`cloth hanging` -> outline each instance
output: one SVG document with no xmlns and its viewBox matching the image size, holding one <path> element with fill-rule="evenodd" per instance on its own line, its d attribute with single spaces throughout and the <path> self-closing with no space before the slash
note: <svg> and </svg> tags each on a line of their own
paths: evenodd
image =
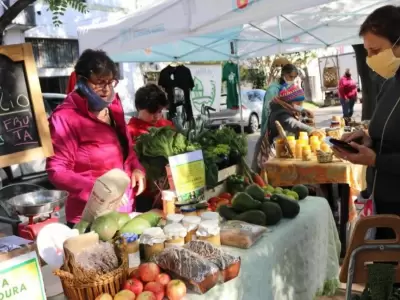
<svg viewBox="0 0 400 300">
<path fill-rule="evenodd" d="M 222 75 L 222 79 L 225 83 L 226 80 L 227 88 L 227 108 L 230 109 L 238 109 L 239 107 L 238 88 L 239 81 L 238 66 L 232 62 L 227 62 L 223 67 Z"/>
</svg>

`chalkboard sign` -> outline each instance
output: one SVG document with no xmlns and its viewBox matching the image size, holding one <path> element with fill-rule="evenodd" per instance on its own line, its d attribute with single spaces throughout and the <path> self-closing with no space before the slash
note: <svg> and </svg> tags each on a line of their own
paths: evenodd
<svg viewBox="0 0 400 300">
<path fill-rule="evenodd" d="M 53 152 L 46 115 L 38 76 L 30 43 L 18 45 L 4 46 L 0 47 L 0 167 L 3 167 L 33 160 L 39 158 L 50 156 Z"/>
</svg>

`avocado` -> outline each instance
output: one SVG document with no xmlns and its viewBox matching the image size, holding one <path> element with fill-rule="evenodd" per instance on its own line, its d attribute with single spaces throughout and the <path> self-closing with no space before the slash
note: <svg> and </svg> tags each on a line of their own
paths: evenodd
<svg viewBox="0 0 400 300">
<path fill-rule="evenodd" d="M 247 187 L 246 186 L 245 192 L 253 198 L 254 199 L 263 202 L 265 197 L 265 193 L 263 189 L 259 186 L 255 184 L 252 184 Z"/>
<path fill-rule="evenodd" d="M 296 192 L 298 194 L 299 198 L 299 200 L 303 200 L 304 199 L 309 195 L 309 191 L 307 187 L 304 185 L 295 185 L 292 189 L 292 191 Z"/>
<path fill-rule="evenodd" d="M 276 194 L 271 197 L 271 201 L 277 203 L 281 208 L 283 217 L 292 219 L 296 217 L 299 214 L 300 210 L 300 206 L 298 202 L 284 195 Z"/>
<path fill-rule="evenodd" d="M 262 226 L 266 226 L 266 216 L 262 211 L 258 210 L 251 210 L 244 212 L 236 216 L 234 219 L 235 220 L 243 221 L 248 223 Z"/>
<path fill-rule="evenodd" d="M 271 202 L 264 202 L 266 203 L 262 203 L 260 210 L 266 215 L 266 224 L 267 226 L 272 225 L 270 226 L 275 225 L 282 219 L 283 215 L 281 208 L 277 203 Z"/>
<path fill-rule="evenodd" d="M 217 210 L 219 212 L 220 216 L 227 220 L 233 220 L 237 215 L 237 214 L 233 209 L 232 207 L 228 207 L 227 205 L 222 205 L 218 207 Z"/>
<path fill-rule="evenodd" d="M 251 210 L 256 210 L 260 208 L 261 204 L 261 202 L 253 199 L 251 196 L 244 192 L 238 192 L 240 193 L 236 193 L 232 199 L 231 204 L 232 202 L 232 207 L 235 211 L 239 212 L 243 212 Z"/>
</svg>

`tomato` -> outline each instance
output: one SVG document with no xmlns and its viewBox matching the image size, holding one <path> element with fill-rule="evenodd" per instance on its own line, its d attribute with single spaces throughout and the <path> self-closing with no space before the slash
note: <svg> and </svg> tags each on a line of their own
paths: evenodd
<svg viewBox="0 0 400 300">
<path fill-rule="evenodd" d="M 232 199 L 232 195 L 229 193 L 226 192 L 221 194 L 220 193 L 219 198 L 221 198 L 230 200 Z"/>
<path fill-rule="evenodd" d="M 219 197 L 213 197 L 209 199 L 208 202 L 210 205 L 216 204 L 220 199 Z"/>
</svg>

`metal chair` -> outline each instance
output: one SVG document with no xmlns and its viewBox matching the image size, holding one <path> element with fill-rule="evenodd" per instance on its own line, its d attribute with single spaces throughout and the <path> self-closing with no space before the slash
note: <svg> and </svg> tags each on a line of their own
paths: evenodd
<svg viewBox="0 0 400 300">
<path fill-rule="evenodd" d="M 352 283 L 365 284 L 368 280 L 367 268 L 365 266 L 366 263 L 379 262 L 400 262 L 400 217 L 396 215 L 378 215 L 362 218 L 356 223 L 346 255 L 339 276 L 340 282 L 347 283 L 346 292 L 346 300 L 352 300 Z M 364 240 L 368 229 L 374 228 L 391 228 L 395 232 L 396 238 L 387 240 Z M 400 282 L 400 268 L 398 264 L 395 268 L 396 273 L 395 282 Z"/>
</svg>

